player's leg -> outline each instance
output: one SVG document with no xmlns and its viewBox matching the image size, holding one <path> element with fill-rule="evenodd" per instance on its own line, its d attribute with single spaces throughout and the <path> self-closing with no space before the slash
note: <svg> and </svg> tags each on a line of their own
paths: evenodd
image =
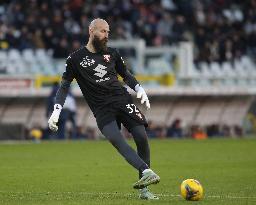
<svg viewBox="0 0 256 205">
<path fill-rule="evenodd" d="M 117 117 L 120 122 L 131 132 L 131 129 L 137 126 L 143 125 L 143 127 L 146 123 L 145 117 L 144 116 L 138 109 L 134 104 L 127 104 L 134 107 L 134 112 L 131 112 L 131 110 L 125 108 L 130 106 L 120 106 L 120 112 L 119 112 Z M 152 184 L 156 184 L 160 181 L 160 177 L 150 169 L 147 169 L 143 171 L 140 171 L 141 175 L 141 178 L 132 186 L 136 189 L 141 189 L 146 187 L 147 186 Z M 142 146 L 139 148 L 141 156 L 143 155 L 145 161 L 150 162 L 149 157 L 149 148 L 146 139 L 147 139 L 145 133 L 144 132 L 143 134 L 141 129 L 137 130 L 137 128 L 134 134 L 137 136 L 138 134 L 138 138 L 137 142 L 139 143 L 139 141 L 143 142 Z M 141 132 L 142 134 L 144 136 L 141 136 Z"/>
<path fill-rule="evenodd" d="M 144 170 L 149 168 L 148 166 L 138 155 L 127 143 L 119 130 L 118 126 L 116 122 L 117 121 L 112 121 L 104 126 L 101 131 L 103 134 L 111 143 L 118 151 L 128 162 L 130 164 L 134 167 L 141 172 L 145 171 Z"/>
<path fill-rule="evenodd" d="M 118 151 L 128 162 L 129 163 L 138 170 L 142 172 L 142 178 L 132 186 L 136 189 L 141 189 L 148 186 L 149 185 L 158 183 L 160 181 L 160 177 L 153 172 L 148 166 L 139 156 L 127 143 L 119 130 L 118 126 L 116 121 L 112 121 L 104 126 L 101 130 L 103 134 L 112 144 Z"/>
<path fill-rule="evenodd" d="M 146 133 L 145 128 L 143 125 L 139 125 L 130 129 L 130 133 L 131 133 L 133 137 L 137 148 L 137 152 L 141 159 L 150 167 L 150 151 L 147 134 Z M 139 172 L 139 178 L 143 177 L 142 176 L 142 172 L 140 170 Z"/>
<path fill-rule="evenodd" d="M 132 135 L 136 144 L 137 148 L 138 155 L 145 161 L 150 168 L 150 151 L 147 134 L 146 133 L 145 128 L 143 125 L 139 125 L 130 129 L 130 132 Z M 152 200 L 158 200 L 159 198 L 155 195 L 149 191 L 148 187 L 146 187 L 144 188 L 139 190 L 139 196 L 141 199 Z M 143 178 L 141 177 L 143 176 L 141 171 L 139 171 L 139 179 Z"/>
</svg>

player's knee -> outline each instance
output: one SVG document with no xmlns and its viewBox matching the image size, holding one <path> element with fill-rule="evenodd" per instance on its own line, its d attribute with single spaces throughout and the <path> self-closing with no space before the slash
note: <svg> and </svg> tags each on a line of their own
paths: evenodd
<svg viewBox="0 0 256 205">
<path fill-rule="evenodd" d="M 119 149 L 119 147 L 120 147 L 122 143 L 121 142 L 121 138 L 122 137 L 113 135 L 108 137 L 107 138 L 112 145 L 117 149 Z"/>
<path fill-rule="evenodd" d="M 142 134 L 138 135 L 137 135 L 135 140 L 136 140 L 138 144 L 144 145 L 148 144 L 148 140 L 146 135 L 140 135 Z"/>
</svg>

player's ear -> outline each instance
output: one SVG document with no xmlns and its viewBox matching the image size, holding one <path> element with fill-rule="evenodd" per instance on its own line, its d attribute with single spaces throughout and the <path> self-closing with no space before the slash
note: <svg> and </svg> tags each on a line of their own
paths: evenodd
<svg viewBox="0 0 256 205">
<path fill-rule="evenodd" d="M 93 28 L 91 27 L 89 27 L 89 35 L 91 36 L 93 33 Z"/>
</svg>

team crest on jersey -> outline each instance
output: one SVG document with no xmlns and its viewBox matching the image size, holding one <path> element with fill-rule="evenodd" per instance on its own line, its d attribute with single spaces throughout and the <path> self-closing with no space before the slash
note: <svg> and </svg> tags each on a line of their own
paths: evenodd
<svg viewBox="0 0 256 205">
<path fill-rule="evenodd" d="M 85 68 L 94 64 L 95 62 L 95 60 L 93 59 L 91 59 L 87 56 L 83 58 L 83 59 L 80 63 L 81 66 Z"/>
<path fill-rule="evenodd" d="M 105 61 L 108 62 L 110 61 L 110 55 L 103 55 Z"/>
</svg>

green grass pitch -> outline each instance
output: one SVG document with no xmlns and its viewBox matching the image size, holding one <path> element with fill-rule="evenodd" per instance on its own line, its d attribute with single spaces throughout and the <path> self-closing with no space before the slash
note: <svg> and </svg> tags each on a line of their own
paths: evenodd
<svg viewBox="0 0 256 205">
<path fill-rule="evenodd" d="M 138 199 L 137 191 L 132 189 L 132 185 L 138 178 L 137 172 L 123 160 L 113 147 L 106 141 L 84 141 L 44 142 L 40 144 L 26 143 L 20 143 L 12 144 L 0 143 L 0 205 L 7 205 L 12 204 L 19 205 L 34 205 L 39 204 L 46 205 L 50 204 L 55 205 L 75 204 L 102 205 L 133 205 L 156 204 L 195 204 L 251 205 L 256 204 L 256 139 L 212 139 L 203 141 L 183 140 L 150 140 L 152 167 L 161 177 L 161 182 L 157 185 L 152 185 L 150 189 L 160 197 L 160 201 L 145 201 Z M 179 196 L 179 187 L 182 180 L 188 178 L 197 178 L 202 184 L 206 194 L 202 201 L 194 202 L 186 201 Z"/>
</svg>

